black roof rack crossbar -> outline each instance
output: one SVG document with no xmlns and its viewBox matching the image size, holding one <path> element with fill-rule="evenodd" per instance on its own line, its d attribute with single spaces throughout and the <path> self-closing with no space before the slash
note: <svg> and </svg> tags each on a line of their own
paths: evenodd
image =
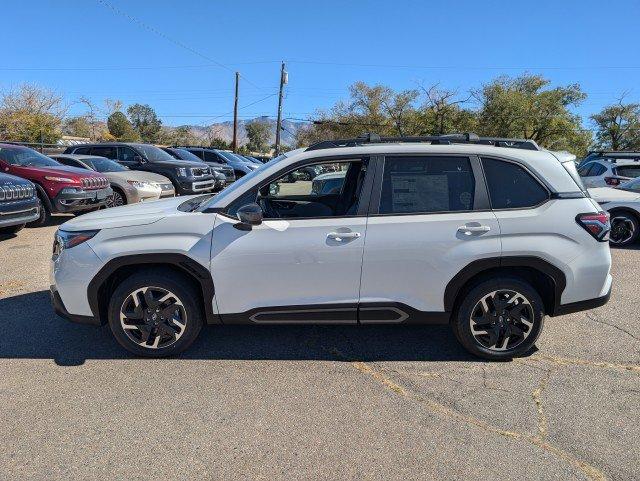
<svg viewBox="0 0 640 481">
<path fill-rule="evenodd" d="M 382 137 L 374 133 L 366 133 L 356 138 L 321 141 L 310 146 L 305 151 L 309 151 L 334 148 L 360 146 L 369 144 L 384 143 L 429 143 L 433 145 L 464 144 L 473 144 L 490 145 L 500 147 L 518 148 L 528 150 L 541 150 L 535 141 L 527 139 L 517 139 L 490 137 L 480 137 L 473 133 L 466 133 L 450 134 L 435 136 L 389 137 Z"/>
<path fill-rule="evenodd" d="M 612 154 L 617 155 L 617 154 L 634 156 L 632 155 L 640 155 L 640 151 L 636 150 L 592 150 L 587 153 L 589 154 L 603 155 Z"/>
</svg>

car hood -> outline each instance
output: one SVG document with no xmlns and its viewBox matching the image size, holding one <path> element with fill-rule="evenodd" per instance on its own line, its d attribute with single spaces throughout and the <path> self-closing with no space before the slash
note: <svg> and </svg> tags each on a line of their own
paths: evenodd
<svg viewBox="0 0 640 481">
<path fill-rule="evenodd" d="M 106 172 L 102 174 L 110 179 L 123 181 L 132 180 L 143 182 L 170 183 L 170 180 L 166 177 L 162 175 L 150 172 L 130 170 L 126 171 L 112 172 Z"/>
<path fill-rule="evenodd" d="M 70 231 L 75 231 L 113 228 L 152 224 L 169 215 L 176 214 L 178 206 L 187 200 L 195 196 L 181 196 L 155 201 L 128 205 L 100 210 L 82 215 L 66 222 L 60 227 L 61 230 Z"/>
<path fill-rule="evenodd" d="M 44 175 L 59 176 L 63 172 L 75 175 L 79 175 L 89 177 L 102 176 L 102 174 L 90 170 L 79 168 L 62 165 L 54 167 L 35 167 L 25 166 L 20 168 L 30 172 L 31 172 L 35 175 Z"/>
<path fill-rule="evenodd" d="M 592 198 L 598 202 L 612 202 L 621 201 L 619 202 L 639 200 L 640 194 L 633 192 L 617 189 L 606 187 L 587 189 Z"/>
</svg>

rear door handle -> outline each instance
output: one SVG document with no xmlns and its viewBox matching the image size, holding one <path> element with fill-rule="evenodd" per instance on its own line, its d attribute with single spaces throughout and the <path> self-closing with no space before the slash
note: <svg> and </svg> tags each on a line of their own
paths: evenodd
<svg viewBox="0 0 640 481">
<path fill-rule="evenodd" d="M 343 240 L 354 239 L 358 238 L 362 235 L 358 232 L 332 232 L 328 234 L 327 233 L 327 238 L 338 242 L 342 242 Z"/>
<path fill-rule="evenodd" d="M 469 236 L 473 234 L 489 232 L 491 230 L 489 226 L 481 225 L 475 226 L 471 226 L 463 225 L 458 228 L 458 231 L 464 234 Z"/>
</svg>

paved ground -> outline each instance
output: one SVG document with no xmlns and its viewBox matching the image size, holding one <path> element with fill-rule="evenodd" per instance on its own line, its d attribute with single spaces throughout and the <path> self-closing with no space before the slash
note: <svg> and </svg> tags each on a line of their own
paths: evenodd
<svg viewBox="0 0 640 481">
<path fill-rule="evenodd" d="M 611 303 L 597 310 L 548 320 L 536 354 L 508 363 L 484 363 L 465 355 L 445 327 L 210 327 L 183 358 L 160 361 L 133 359 L 120 350 L 107 329 L 73 325 L 54 316 L 48 301 L 48 261 L 55 227 L 28 230 L 0 243 L 0 479 L 14 480 L 65 479 L 439 479 L 508 479 L 513 480 L 640 479 L 640 283 L 640 250 L 614 250 L 615 285 Z"/>
</svg>

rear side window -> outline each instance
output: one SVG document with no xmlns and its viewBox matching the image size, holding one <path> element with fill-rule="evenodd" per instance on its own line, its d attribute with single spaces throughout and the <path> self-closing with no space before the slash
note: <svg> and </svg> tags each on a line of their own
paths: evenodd
<svg viewBox="0 0 640 481">
<path fill-rule="evenodd" d="M 592 167 L 590 168 L 587 176 L 598 176 L 603 174 L 606 172 L 607 168 L 601 164 L 597 163 L 594 163 Z"/>
<path fill-rule="evenodd" d="M 513 163 L 492 159 L 482 158 L 482 163 L 486 178 L 492 209 L 524 208 L 536 206 L 548 199 L 548 192 L 536 179 L 523 168 Z"/>
<path fill-rule="evenodd" d="M 621 176 L 635 178 L 640 176 L 640 165 L 624 165 L 626 166 L 621 166 L 614 168 L 615 174 Z"/>
<path fill-rule="evenodd" d="M 472 210 L 475 190 L 475 181 L 469 159 L 465 157 L 410 157 L 386 157 L 385 162 L 379 214 L 424 213 L 462 211 Z"/>
</svg>

